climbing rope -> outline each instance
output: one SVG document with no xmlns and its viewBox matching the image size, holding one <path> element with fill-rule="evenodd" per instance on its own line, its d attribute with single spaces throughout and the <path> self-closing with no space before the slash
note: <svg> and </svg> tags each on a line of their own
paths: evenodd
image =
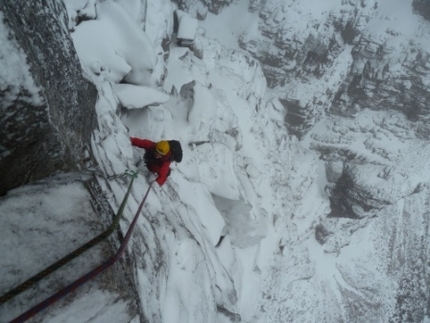
<svg viewBox="0 0 430 323">
<path fill-rule="evenodd" d="M 114 174 L 118 176 L 130 176 L 132 177 L 124 198 L 112 223 L 105 231 L 64 257 L 35 275 L 0 297 L 0 305 L 1 305 L 29 288 L 44 278 L 60 268 L 83 253 L 108 237 L 114 232 L 118 225 L 128 199 L 134 179 L 137 177 L 137 172 L 126 170 L 123 174 Z"/>
<path fill-rule="evenodd" d="M 127 176 L 134 177 L 134 178 L 137 177 L 137 172 L 127 169 L 122 173 L 116 173 L 111 175 L 106 178 L 109 180 L 110 180 L 122 177 L 122 178 L 126 178 Z"/>
<path fill-rule="evenodd" d="M 143 198 L 139 206 L 137 211 L 134 216 L 133 220 L 116 254 L 100 265 L 89 272 L 72 283 L 48 298 L 38 304 L 29 310 L 13 320 L 9 323 L 20 323 L 24 322 L 35 315 L 54 303 L 69 293 L 73 291 L 105 270 L 111 267 L 115 262 L 121 258 L 129 241 L 137 220 L 152 186 L 152 182 L 151 182 L 146 193 Z"/>
</svg>

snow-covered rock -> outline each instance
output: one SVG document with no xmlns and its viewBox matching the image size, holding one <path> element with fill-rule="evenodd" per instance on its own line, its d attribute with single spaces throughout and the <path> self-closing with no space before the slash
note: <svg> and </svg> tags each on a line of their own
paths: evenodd
<svg viewBox="0 0 430 323">
<path fill-rule="evenodd" d="M 185 157 L 180 164 L 172 164 L 171 176 L 163 187 L 153 185 L 141 214 L 124 262 L 134 274 L 131 280 L 133 288 L 125 290 L 124 299 L 137 299 L 138 315 L 129 321 L 168 322 L 421 322 L 428 322 L 429 280 L 426 267 L 429 259 L 429 203 L 428 86 L 429 26 L 427 21 L 412 10 L 426 14 L 421 1 L 276 1 L 177 1 L 177 6 L 167 1 L 108 1 L 95 2 L 90 0 L 66 5 L 72 16 L 69 26 L 85 72 L 98 89 L 99 96 L 95 106 L 98 126 L 91 139 L 92 151 L 101 170 L 98 174 L 99 195 L 106 195 L 111 209 L 117 210 L 128 184 L 123 177 L 107 178 L 128 168 L 139 171 L 120 225 L 124 233 L 152 178 L 140 161 L 144 151 L 130 146 L 129 135 L 155 140 L 180 139 Z M 198 24 L 194 49 L 182 48 L 173 43 L 173 18 L 176 8 L 187 12 Z M 53 313 L 53 322 L 73 308 L 81 309 L 82 322 L 95 314 L 83 304 L 90 294 L 80 292 L 66 311 Z M 153 93 L 159 105 L 140 109 L 119 109 L 118 101 L 142 105 Z M 113 41 L 108 41 L 100 31 L 101 27 L 111 31 Z M 95 320 L 106 317 L 97 313 Z"/>
<path fill-rule="evenodd" d="M 141 30 L 136 22 L 132 20 L 128 12 L 119 4 L 113 1 L 105 1 L 96 3 L 97 16 L 96 19 L 87 21 L 76 26 L 72 35 L 74 43 L 82 64 L 92 76 L 92 77 L 101 81 L 106 80 L 114 83 L 118 83 L 123 80 L 128 83 L 146 86 L 153 85 L 156 80 L 151 76 L 156 62 L 156 55 L 152 44 L 147 35 Z M 94 44 L 90 47 L 86 46 L 89 43 Z"/>
<path fill-rule="evenodd" d="M 169 100 L 170 96 L 167 94 L 157 90 L 149 87 L 133 85 L 129 84 L 113 84 L 113 90 L 115 94 L 118 98 L 121 105 L 126 108 L 130 109 L 141 108 L 149 106 L 156 106 L 165 103 Z"/>
<path fill-rule="evenodd" d="M 0 195 L 4 195 L 7 190 L 48 176 L 60 170 L 67 171 L 77 170 L 88 167 L 91 157 L 89 141 L 96 124 L 96 116 L 93 108 L 97 95 L 95 87 L 83 77 L 79 61 L 67 28 L 67 13 L 61 1 L 52 0 L 28 2 L 22 1 L 3 1 L 0 5 L 0 103 L 1 110 L 0 151 Z"/>
<path fill-rule="evenodd" d="M 3 242 L 0 248 L 2 254 L 1 267 L 2 281 L 0 285 L 0 292 L 2 296 L 13 289 L 99 235 L 109 226 L 112 220 L 112 215 L 105 198 L 98 189 L 97 179 L 89 174 L 71 173 L 66 175 L 62 174 L 8 191 L 7 196 L 0 199 L 1 226 Z M 47 321 L 75 322 L 91 318 L 95 322 L 105 322 L 110 319 L 119 322 L 130 322 L 140 313 L 135 300 L 128 295 L 133 294 L 133 286 L 128 285 L 127 280 L 131 279 L 132 275 L 125 263 L 118 262 L 111 271 L 97 280 L 93 280 L 88 283 L 73 296 L 68 295 L 66 302 L 53 302 L 49 309 L 36 316 L 36 320 Z M 0 318 L 1 322 L 9 322 L 62 289 L 95 268 L 112 255 L 112 246 L 116 244 L 113 234 L 110 239 L 101 241 L 88 251 L 51 271 L 49 275 L 26 289 L 1 305 Z"/>
<path fill-rule="evenodd" d="M 193 18 L 188 14 L 180 10 L 176 10 L 175 12 L 178 23 L 177 37 L 177 41 L 180 46 L 189 46 L 194 44 L 196 35 L 197 33 L 198 23 L 197 19 Z"/>
</svg>

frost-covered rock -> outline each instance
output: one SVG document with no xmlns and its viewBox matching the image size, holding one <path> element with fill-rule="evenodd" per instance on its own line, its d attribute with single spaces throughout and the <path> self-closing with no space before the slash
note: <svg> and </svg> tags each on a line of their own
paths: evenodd
<svg viewBox="0 0 430 323">
<path fill-rule="evenodd" d="M 415 11 L 427 19 L 430 20 L 430 7 L 428 1 L 424 0 L 413 0 L 412 5 Z"/>
<path fill-rule="evenodd" d="M 357 114 L 354 119 L 340 122 L 339 118 L 333 118 L 333 122 L 323 122 L 331 129 L 325 132 L 321 129 L 311 135 L 314 140 L 311 146 L 321 152 L 323 157 L 326 161 L 332 205 L 332 216 L 360 218 L 374 215 L 383 208 L 419 191 L 422 184 L 427 182 L 429 178 L 427 172 L 429 151 L 426 142 L 414 137 L 414 123 L 408 120 L 400 113 L 387 114 L 383 112 L 372 112 L 367 110 Z M 337 171 L 333 169 L 335 164 Z"/>
<path fill-rule="evenodd" d="M 0 150 L 0 196 L 9 189 L 47 176 L 60 170 L 75 170 L 85 167 L 85 163 L 90 159 L 89 143 L 91 134 L 96 125 L 95 115 L 93 107 L 96 99 L 96 88 L 83 77 L 80 64 L 67 28 L 67 14 L 62 1 L 3 1 L 0 5 L 1 68 L 0 76 L 1 124 L 0 139 L 1 143 Z"/>
<path fill-rule="evenodd" d="M 81 173 L 68 173 L 35 182 L 9 191 L 5 197 L 0 198 L 1 228 L 4 241 L 0 248 L 3 255 L 0 271 L 3 278 L 0 284 L 0 295 L 4 295 L 32 277 L 55 263 L 54 270 L 50 270 L 50 274 L 33 284 L 29 284 L 7 302 L 1 304 L 0 318 L 1 322 L 9 322 L 96 268 L 112 255 L 112 245 L 117 245 L 112 234 L 109 239 L 103 240 L 84 253 L 59 266 L 57 262 L 103 232 L 111 222 L 113 214 L 94 177 Z M 136 290 L 126 282 L 133 276 L 125 262 L 117 262 L 110 271 L 106 271 L 96 280 L 91 280 L 82 288 L 77 290 L 73 296 L 69 295 L 67 302 L 52 302 L 48 310 L 36 312 L 35 320 L 45 321 L 60 320 L 64 322 L 75 322 L 82 312 L 88 317 L 96 317 L 102 321 L 111 320 L 119 322 L 130 322 L 139 314 L 139 308 L 135 300 Z"/>
<path fill-rule="evenodd" d="M 389 35 L 387 40 L 370 39 L 363 36 L 354 48 L 353 53 L 355 57 L 350 73 L 343 86 L 339 89 L 333 102 L 332 111 L 342 115 L 352 115 L 360 109 L 369 108 L 376 110 L 400 110 L 411 120 L 417 122 L 417 136 L 426 138 L 428 131 L 418 131 L 426 124 L 429 117 L 427 102 L 430 97 L 430 92 L 427 85 L 430 76 L 430 69 L 428 62 L 429 53 L 420 45 L 413 42 L 407 47 L 402 46 L 398 49 L 389 43 L 395 42 L 401 35 Z M 399 68 L 398 59 L 402 59 L 402 67 Z"/>
<path fill-rule="evenodd" d="M 418 121 L 417 135 L 426 139 L 430 131 L 426 125 L 429 113 L 426 103 L 429 99 L 428 81 L 429 77 L 428 58 L 428 38 L 426 23 L 418 16 L 413 14 L 411 4 L 400 4 L 392 7 L 386 2 L 365 1 L 358 3 L 344 1 L 336 8 L 329 3 L 315 7 L 308 1 L 284 2 L 274 1 L 252 2 L 249 9 L 259 12 L 259 33 L 244 31 L 241 35 L 239 41 L 240 46 L 249 52 L 261 62 L 269 87 L 284 90 L 283 98 L 288 102 L 300 99 L 300 104 L 292 107 L 291 119 L 296 119 L 290 127 L 292 133 L 304 134 L 309 129 L 309 125 L 317 121 L 321 110 L 330 109 L 332 113 L 350 116 L 356 113 L 359 109 L 368 108 L 379 110 L 396 109 L 402 111 L 410 120 Z M 314 94 L 303 101 L 303 95 L 290 94 L 291 90 L 295 91 L 308 86 L 315 79 L 325 80 L 326 84 L 314 90 Z M 425 5 L 417 0 L 413 5 L 425 14 Z M 345 61 L 344 51 L 351 51 L 352 57 Z M 336 75 L 342 64 L 344 71 L 341 75 Z M 301 105 L 300 112 L 294 111 Z"/>
</svg>

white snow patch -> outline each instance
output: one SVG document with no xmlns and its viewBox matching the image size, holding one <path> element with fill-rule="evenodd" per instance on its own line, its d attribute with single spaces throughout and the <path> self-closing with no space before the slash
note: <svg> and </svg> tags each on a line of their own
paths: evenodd
<svg viewBox="0 0 430 323">
<path fill-rule="evenodd" d="M 230 49 L 241 50 L 238 41 L 240 34 L 246 32 L 254 37 L 260 33 L 258 27 L 258 11 L 251 14 L 248 10 L 249 0 L 244 1 L 238 1 L 221 11 L 218 15 L 208 12 L 205 20 L 199 23 L 206 30 L 205 35 L 206 37 L 215 39 L 225 46 L 225 47 Z"/>
<path fill-rule="evenodd" d="M 107 80 L 113 83 L 118 83 L 124 79 L 128 83 L 148 86 L 153 84 L 152 73 L 156 60 L 153 45 L 147 36 L 139 27 L 125 9 L 120 5 L 111 0 L 108 0 L 97 4 L 97 19 L 83 22 L 77 26 L 75 31 L 72 36 L 76 50 L 83 65 L 88 68 L 95 81 L 99 81 Z"/>
<path fill-rule="evenodd" d="M 113 91 L 117 96 L 122 106 L 131 109 L 140 108 L 145 107 L 151 105 L 159 105 L 165 103 L 169 100 L 170 96 L 167 94 L 146 86 L 141 86 L 126 84 L 113 84 Z"/>
<path fill-rule="evenodd" d="M 176 12 L 178 19 L 179 24 L 177 36 L 178 39 L 189 40 L 194 40 L 196 35 L 198 26 L 198 22 L 197 19 L 193 18 L 189 15 L 181 10 L 177 10 Z"/>
</svg>

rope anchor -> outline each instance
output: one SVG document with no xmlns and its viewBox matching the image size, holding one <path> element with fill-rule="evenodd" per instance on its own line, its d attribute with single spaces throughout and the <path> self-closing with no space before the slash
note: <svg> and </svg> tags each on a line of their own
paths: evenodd
<svg viewBox="0 0 430 323">
<path fill-rule="evenodd" d="M 138 172 L 131 170 L 127 169 L 122 173 L 115 173 L 107 177 L 108 180 L 110 180 L 118 178 L 124 178 L 124 179 L 128 177 L 128 176 L 133 178 L 137 178 L 138 174 Z"/>
</svg>

